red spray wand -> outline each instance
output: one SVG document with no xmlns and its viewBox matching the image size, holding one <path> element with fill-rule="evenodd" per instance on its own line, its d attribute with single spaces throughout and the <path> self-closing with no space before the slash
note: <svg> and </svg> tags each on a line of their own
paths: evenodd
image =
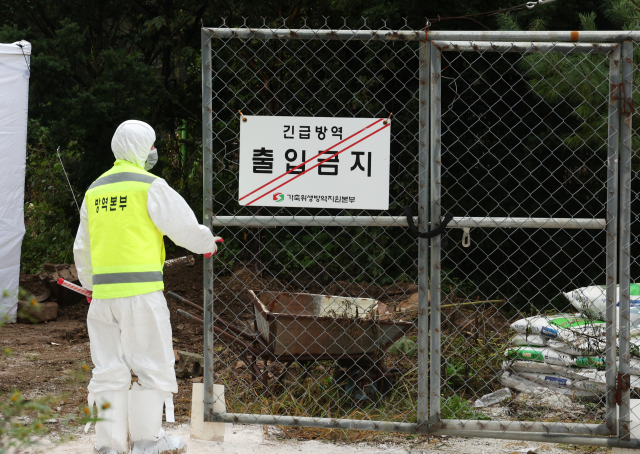
<svg viewBox="0 0 640 454">
<path fill-rule="evenodd" d="M 63 279 L 64 278 L 59 278 L 57 282 L 60 286 L 67 288 L 83 295 L 87 297 L 88 303 L 91 303 L 92 297 L 92 291 L 72 283 Z"/>
</svg>

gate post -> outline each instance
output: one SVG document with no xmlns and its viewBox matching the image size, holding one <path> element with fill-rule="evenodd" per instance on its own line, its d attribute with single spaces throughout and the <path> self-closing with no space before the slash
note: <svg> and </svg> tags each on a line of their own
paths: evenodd
<svg viewBox="0 0 640 454">
<path fill-rule="evenodd" d="M 632 84 L 633 72 L 633 41 L 627 40 L 622 42 L 621 68 L 622 76 L 621 86 L 622 94 L 619 105 L 619 110 L 621 118 L 620 127 L 620 173 L 619 177 L 620 187 L 620 203 L 619 224 L 620 228 L 619 247 L 619 278 L 620 282 L 619 301 L 619 373 L 628 377 L 630 366 L 630 275 L 631 201 L 631 168 L 632 124 L 633 88 Z M 631 421 L 630 408 L 630 391 L 627 387 L 621 390 L 621 399 L 619 403 L 619 420 L 618 435 L 621 440 L 630 440 L 630 425 Z"/>
<path fill-rule="evenodd" d="M 430 369 L 430 424 L 438 424 L 440 420 L 441 368 L 441 300 L 441 235 L 431 238 L 430 326 L 431 346 Z M 441 213 L 441 62 L 441 52 L 429 41 L 430 53 L 430 116 L 429 120 L 431 161 L 430 172 L 430 204 L 432 224 L 432 228 L 439 226 Z"/>
<path fill-rule="evenodd" d="M 211 229 L 212 225 L 212 119 L 211 103 L 212 95 L 211 42 L 209 35 L 203 29 L 201 34 L 202 64 L 202 114 L 203 122 L 202 126 L 203 142 L 203 224 Z M 204 352 L 204 421 L 210 421 L 213 410 L 213 304 L 213 256 L 203 259 L 204 265 Z"/>
<path fill-rule="evenodd" d="M 418 414 L 417 421 L 419 425 L 428 424 L 429 386 L 429 282 L 428 239 L 418 239 L 418 287 L 419 291 L 418 312 Z M 429 185 L 430 167 L 429 162 L 430 138 L 429 134 L 430 128 L 429 116 L 430 112 L 430 101 L 429 94 L 430 80 L 429 76 L 430 54 L 431 45 L 428 41 L 420 42 L 419 55 L 419 155 L 418 222 L 424 232 L 428 231 L 429 220 Z"/>
<path fill-rule="evenodd" d="M 619 198 L 618 192 L 619 133 L 620 119 L 619 115 L 620 71 L 620 46 L 616 46 L 610 56 L 608 114 L 608 135 L 606 209 L 606 315 L 607 322 L 606 331 L 606 382 L 607 386 L 606 407 L 606 425 L 614 435 L 617 431 L 617 416 L 616 393 L 617 372 L 616 368 L 617 356 L 617 315 L 616 306 L 618 298 L 617 277 L 617 250 L 618 246 L 617 235 L 618 207 Z"/>
</svg>

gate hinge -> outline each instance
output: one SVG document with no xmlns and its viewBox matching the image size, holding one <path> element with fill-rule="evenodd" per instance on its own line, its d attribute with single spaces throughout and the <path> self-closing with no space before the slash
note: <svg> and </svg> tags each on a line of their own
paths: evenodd
<svg viewBox="0 0 640 454">
<path fill-rule="evenodd" d="M 622 392 L 626 390 L 630 390 L 630 374 L 623 374 L 620 372 L 618 372 L 617 379 L 617 385 L 615 391 L 615 396 L 617 406 L 622 406 Z"/>
</svg>

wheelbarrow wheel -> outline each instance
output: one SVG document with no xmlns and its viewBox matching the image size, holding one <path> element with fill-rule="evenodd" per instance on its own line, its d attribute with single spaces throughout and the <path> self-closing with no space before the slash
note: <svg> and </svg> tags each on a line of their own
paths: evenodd
<svg viewBox="0 0 640 454">
<path fill-rule="evenodd" d="M 341 361 L 336 364 L 333 373 L 333 382 L 342 396 L 347 396 L 358 402 L 376 401 L 388 394 L 393 387 L 397 374 L 395 369 L 388 371 L 386 364 L 382 361 L 373 362 L 366 360 L 354 361 Z"/>
</svg>

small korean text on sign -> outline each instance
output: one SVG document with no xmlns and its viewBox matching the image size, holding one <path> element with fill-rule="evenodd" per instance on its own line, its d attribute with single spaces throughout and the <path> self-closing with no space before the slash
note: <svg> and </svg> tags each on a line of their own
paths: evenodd
<svg viewBox="0 0 640 454">
<path fill-rule="evenodd" d="M 358 118 L 245 116 L 247 122 L 240 122 L 240 155 L 239 200 L 241 205 L 388 210 L 389 202 L 390 124 L 383 119 Z"/>
</svg>

